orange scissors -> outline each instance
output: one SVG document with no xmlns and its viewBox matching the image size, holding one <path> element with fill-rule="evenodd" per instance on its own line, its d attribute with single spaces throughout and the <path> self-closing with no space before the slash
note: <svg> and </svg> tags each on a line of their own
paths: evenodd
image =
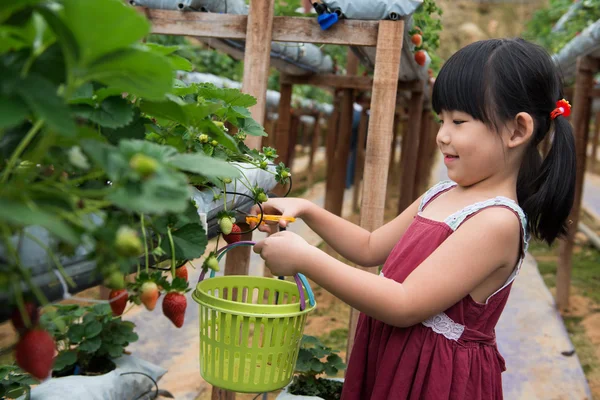
<svg viewBox="0 0 600 400">
<path fill-rule="evenodd" d="M 262 224 L 265 224 L 267 220 L 268 221 L 273 221 L 277 222 L 281 220 L 284 220 L 290 222 L 295 222 L 296 218 L 294 217 L 286 217 L 279 215 L 263 215 L 262 222 Z M 250 224 L 251 223 L 257 223 L 260 221 L 261 215 L 259 214 L 255 216 L 246 216 L 246 223 Z"/>
</svg>

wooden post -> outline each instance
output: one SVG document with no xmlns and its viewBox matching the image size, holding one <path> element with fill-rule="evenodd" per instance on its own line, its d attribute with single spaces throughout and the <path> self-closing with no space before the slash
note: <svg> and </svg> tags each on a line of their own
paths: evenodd
<svg viewBox="0 0 600 400">
<path fill-rule="evenodd" d="M 415 176 L 417 173 L 417 160 L 419 148 L 419 138 L 424 96 L 423 90 L 419 91 L 413 91 L 410 99 L 409 112 L 408 129 L 403 134 L 402 140 L 401 161 L 400 193 L 398 207 L 398 214 L 402 213 L 418 196 L 415 195 Z"/>
<path fill-rule="evenodd" d="M 344 194 L 346 185 L 347 167 L 350 149 L 352 131 L 353 109 L 353 89 L 343 89 L 342 95 L 338 128 L 338 139 L 335 148 L 332 172 L 331 176 L 327 177 L 328 181 L 332 179 L 332 184 L 327 186 L 332 190 L 328 190 L 326 194 L 326 202 L 328 211 L 341 216 L 342 212 Z"/>
<path fill-rule="evenodd" d="M 569 298 L 571 278 L 572 258 L 575 234 L 578 226 L 584 180 L 585 176 L 587 149 L 591 108 L 590 91 L 593 87 L 593 78 L 599 67 L 599 61 L 588 57 L 582 57 L 577 60 L 577 67 L 573 105 L 572 121 L 573 121 L 576 146 L 576 157 L 577 163 L 575 197 L 569 220 L 568 230 L 566 238 L 560 242 L 560 249 L 558 262 L 556 283 L 557 287 L 557 305 L 560 310 L 566 310 L 569 305 Z"/>
<path fill-rule="evenodd" d="M 364 172 L 364 182 L 369 184 L 363 184 L 360 226 L 372 232 L 383 224 L 389 161 L 395 110 L 404 25 L 404 20 L 396 21 L 384 20 L 379 22 L 376 57 L 369 124 Z M 350 317 L 347 355 L 351 355 L 358 319 L 358 312 L 352 308 Z M 373 273 L 377 273 L 377 267 L 363 269 Z"/>
<path fill-rule="evenodd" d="M 365 156 L 365 143 L 367 135 L 367 130 L 368 126 L 367 122 L 368 118 L 368 109 L 364 105 L 362 110 L 358 129 L 358 133 L 357 148 L 354 180 L 353 199 L 353 210 L 358 212 L 359 196 L 360 192 L 359 192 L 363 175 Z"/>
<path fill-rule="evenodd" d="M 428 155 L 431 147 L 431 111 L 429 106 L 423 108 L 421 119 L 421 125 L 419 135 L 419 141 L 417 161 L 417 167 L 415 175 L 415 179 L 413 196 L 416 198 L 424 192 L 429 180 L 429 176 L 431 172 L 428 161 L 429 161 Z"/>
<path fill-rule="evenodd" d="M 327 129 L 326 146 L 326 151 L 327 167 L 325 197 L 324 208 L 327 210 L 331 210 L 331 206 L 329 203 L 331 200 L 331 195 L 328 195 L 333 189 L 334 182 L 333 181 L 334 159 L 338 138 L 340 114 L 340 99 L 336 92 L 333 99 L 333 109 Z"/>
<path fill-rule="evenodd" d="M 299 116 L 293 115 L 292 113 L 290 130 L 288 134 L 288 157 L 284 162 L 286 166 L 292 169 L 293 163 L 295 156 L 296 151 L 295 151 L 297 143 L 298 135 L 300 127 L 300 120 Z"/>
<path fill-rule="evenodd" d="M 591 164 L 590 169 L 594 174 L 595 170 L 595 165 L 597 161 L 597 149 L 599 144 L 600 130 L 600 111 L 595 114 L 594 134 L 592 142 L 591 159 Z"/>
<path fill-rule="evenodd" d="M 315 120 L 311 135 L 311 144 L 309 154 L 308 172 L 307 179 L 307 187 L 309 188 L 313 185 L 314 181 L 314 159 L 317 151 L 318 151 L 320 143 L 321 129 L 320 123 L 321 117 L 321 113 L 314 114 Z"/>
<path fill-rule="evenodd" d="M 278 118 L 275 129 L 275 145 L 278 155 L 278 161 L 285 163 L 288 158 L 289 136 L 291 121 L 291 112 L 292 84 L 280 84 L 280 99 L 278 107 Z"/>
<path fill-rule="evenodd" d="M 274 5 L 274 0 L 250 0 L 245 47 L 244 68 L 242 91 L 255 97 L 258 101 L 250 110 L 252 116 L 259 124 L 264 125 L 266 105 L 266 94 L 269 69 Z M 225 274 L 230 275 L 248 274 L 251 247 L 243 246 L 230 250 L 226 257 Z M 213 386 L 211 400 L 234 400 L 236 394 Z M 261 149 L 262 136 L 248 136 L 245 141 L 246 145 L 251 148 Z M 244 240 L 252 240 L 252 233 L 244 235 Z M 239 227 L 244 231 L 250 229 L 243 224 Z"/>
</svg>

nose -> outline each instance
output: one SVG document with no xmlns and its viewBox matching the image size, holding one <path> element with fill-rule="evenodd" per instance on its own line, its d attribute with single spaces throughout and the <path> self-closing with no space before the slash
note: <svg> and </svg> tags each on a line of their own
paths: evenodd
<svg viewBox="0 0 600 400">
<path fill-rule="evenodd" d="M 436 140 L 438 144 L 448 145 L 450 144 L 451 138 L 450 133 L 448 129 L 445 129 L 444 125 L 441 125 L 436 136 Z"/>
</svg>

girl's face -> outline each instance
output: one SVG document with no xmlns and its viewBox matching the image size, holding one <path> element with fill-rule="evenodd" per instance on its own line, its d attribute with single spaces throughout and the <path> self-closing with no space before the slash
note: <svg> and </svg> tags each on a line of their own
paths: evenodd
<svg viewBox="0 0 600 400">
<path fill-rule="evenodd" d="M 499 135 L 482 122 L 463 112 L 457 111 L 443 111 L 439 114 L 441 125 L 436 138 L 438 146 L 444 157 L 444 162 L 447 168 L 449 178 L 462 186 L 470 186 L 480 182 L 505 171 L 507 166 L 506 153 L 507 148 L 503 139 L 505 135 Z"/>
</svg>

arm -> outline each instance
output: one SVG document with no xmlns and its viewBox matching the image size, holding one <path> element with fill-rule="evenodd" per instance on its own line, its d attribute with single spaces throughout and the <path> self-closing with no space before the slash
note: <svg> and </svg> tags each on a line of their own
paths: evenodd
<svg viewBox="0 0 600 400">
<path fill-rule="evenodd" d="M 394 246 L 404 233 L 417 213 L 421 198 L 418 199 L 401 214 L 393 220 L 371 233 L 367 230 L 324 209 L 307 200 L 290 198 L 280 199 L 276 198 L 264 203 L 265 213 L 273 213 L 302 218 L 312 230 L 316 233 L 337 252 L 353 263 L 363 266 L 378 266 L 384 262 Z M 269 225 L 265 225 L 258 228 L 262 231 L 274 233 Z M 286 226 L 286 221 L 279 221 L 282 227 Z M 255 215 L 259 212 L 257 207 L 252 210 Z"/>
<path fill-rule="evenodd" d="M 369 231 L 326 210 L 311 203 L 301 217 L 309 226 L 315 232 L 337 252 L 345 258 L 356 264 L 367 267 L 383 264 L 391 251 L 416 216 L 421 198 L 419 198 L 403 212 L 393 220 L 382 226 L 373 232 Z"/>
<path fill-rule="evenodd" d="M 512 211 L 500 208 L 493 208 L 482 211 L 467 221 L 447 239 L 401 284 L 395 281 L 348 266 L 311 246 L 302 246 L 294 241 L 303 239 L 288 232 L 274 235 L 255 247 L 255 251 L 260 253 L 274 273 L 278 275 L 302 272 L 315 282 L 351 306 L 368 315 L 391 325 L 403 327 L 414 325 L 448 308 L 470 293 L 499 268 L 513 268 L 520 246 L 520 226 Z M 301 249 L 297 255 L 293 248 Z"/>
</svg>

